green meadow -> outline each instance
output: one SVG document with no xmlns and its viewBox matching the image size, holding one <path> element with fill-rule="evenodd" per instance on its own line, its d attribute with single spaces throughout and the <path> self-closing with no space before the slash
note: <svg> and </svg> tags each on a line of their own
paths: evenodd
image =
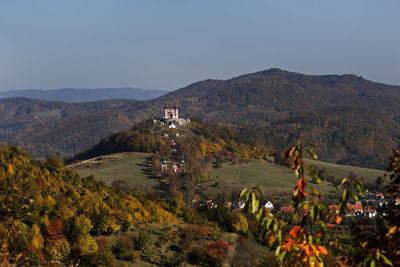
<svg viewBox="0 0 400 267">
<path fill-rule="evenodd" d="M 237 191 L 243 188 L 248 188 L 256 186 L 265 194 L 270 195 L 279 192 L 289 192 L 293 190 L 296 185 L 297 179 L 294 173 L 288 168 L 271 162 L 260 160 L 253 160 L 248 163 L 241 165 L 234 165 L 226 164 L 219 168 L 210 168 L 209 173 L 212 176 L 217 177 L 216 181 L 206 183 L 202 188 L 211 193 L 221 193 L 233 189 Z M 372 182 L 385 173 L 384 171 L 372 169 L 349 166 L 316 161 L 307 159 L 306 161 L 318 168 L 325 168 L 328 174 L 340 178 L 346 178 L 351 172 L 359 177 L 363 177 L 366 182 Z M 319 187 L 321 192 L 326 193 L 336 189 L 330 183 L 324 182 Z M 312 186 L 318 186 L 314 184 Z"/>
<path fill-rule="evenodd" d="M 82 176 L 86 176 L 93 175 L 98 180 L 110 185 L 115 180 L 122 180 L 131 186 L 152 187 L 158 183 L 150 175 L 149 170 L 151 167 L 151 161 L 147 160 L 153 155 L 150 153 L 126 152 L 124 153 L 120 153 L 98 157 L 69 165 L 67 168 L 78 172 Z"/>
<path fill-rule="evenodd" d="M 270 195 L 279 192 L 291 192 L 296 184 L 297 180 L 294 174 L 289 168 L 270 162 L 262 160 L 252 160 L 247 163 L 233 165 L 226 163 L 219 168 L 209 167 L 208 174 L 216 180 L 197 184 L 201 190 L 211 194 L 224 193 L 229 193 L 233 191 L 239 191 L 244 188 L 249 188 L 256 186 L 265 194 Z M 151 187 L 157 185 L 157 180 L 152 177 L 150 172 L 151 166 L 150 158 L 152 154 L 148 153 L 130 152 L 126 152 L 99 157 L 73 164 L 68 166 L 68 168 L 76 171 L 83 176 L 93 175 L 96 179 L 104 182 L 110 184 L 115 180 L 122 180 L 127 182 L 131 186 Z M 316 161 L 308 159 L 306 161 L 319 168 L 325 167 L 328 174 L 340 178 L 345 178 L 351 173 L 355 174 L 359 177 L 363 177 L 365 181 L 370 182 L 374 181 L 377 177 L 382 176 L 385 172 L 381 170 L 371 169 Z M 326 182 L 319 187 L 322 193 L 327 193 L 336 188 Z"/>
</svg>

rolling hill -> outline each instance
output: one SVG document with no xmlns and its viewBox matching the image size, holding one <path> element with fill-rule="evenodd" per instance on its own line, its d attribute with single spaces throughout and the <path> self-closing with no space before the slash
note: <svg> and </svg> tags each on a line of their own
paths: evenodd
<svg viewBox="0 0 400 267">
<path fill-rule="evenodd" d="M 0 100 L 0 118 L 6 118 L 0 122 L 1 141 L 22 144 L 37 155 L 55 154 L 69 156 L 83 150 L 111 133 L 127 128 L 144 119 L 161 116 L 164 105 L 177 103 L 182 117 L 199 117 L 204 120 L 218 123 L 235 129 L 243 135 L 260 144 L 269 146 L 273 150 L 280 150 L 293 143 L 302 135 L 305 141 L 311 141 L 317 145 L 317 151 L 323 160 L 369 167 L 383 167 L 399 135 L 400 123 L 400 86 L 395 86 L 372 82 L 355 75 L 306 75 L 275 69 L 263 71 L 244 75 L 227 80 L 207 80 L 193 84 L 149 101 L 117 100 L 72 104 L 48 102 L 40 102 L 19 98 Z"/>
<path fill-rule="evenodd" d="M 255 150 L 251 141 L 226 128 L 197 122 L 192 122 L 174 129 L 155 124 L 151 120 L 147 120 L 129 129 L 111 135 L 84 152 L 78 154 L 70 160 L 71 164 L 67 168 L 77 171 L 82 175 L 93 175 L 97 179 L 110 184 L 116 180 L 120 180 L 133 187 L 146 187 L 163 188 L 159 185 L 173 179 L 166 173 L 161 172 L 161 159 L 165 158 L 167 162 L 179 162 L 180 158 L 184 155 L 186 172 L 179 175 L 183 181 L 190 183 L 190 187 L 199 193 L 215 196 L 219 193 L 231 194 L 233 192 L 239 192 L 244 187 L 258 186 L 266 194 L 284 193 L 291 192 L 295 185 L 296 177 L 291 169 L 286 166 L 277 164 L 279 160 L 271 158 L 267 159 L 265 150 Z M 380 170 L 350 166 L 305 159 L 320 169 L 325 169 L 325 174 L 340 179 L 355 175 L 363 178 L 365 182 L 372 183 L 379 177 L 383 176 L 385 172 Z M 324 180 L 321 188 L 324 193 L 337 190 L 332 184 L 333 180 Z M 172 150 L 170 145 L 173 138 L 175 145 Z M 168 137 L 163 135 L 167 133 Z M 179 131 L 180 135 L 176 136 Z"/>
<path fill-rule="evenodd" d="M 63 89 L 45 90 L 32 89 L 18 90 L 12 90 L 4 92 L 0 92 L 0 98 L 21 97 L 45 100 L 50 101 L 59 101 L 73 103 L 93 101 L 116 99 L 124 99 L 147 100 L 153 99 L 167 93 L 169 91 L 157 90 L 148 90 L 136 88 L 112 88 L 90 89 L 61 88 Z"/>
<path fill-rule="evenodd" d="M 283 112 L 313 110 L 335 106 L 351 106 L 369 108 L 392 115 L 400 115 L 400 86 L 393 86 L 369 81 L 355 75 L 307 75 L 285 71 L 278 69 L 271 69 L 249 74 L 226 80 L 208 80 L 192 84 L 184 88 L 172 92 L 150 102 L 155 103 L 177 101 L 188 113 L 195 112 L 210 114 L 219 119 L 220 112 L 226 121 L 235 120 L 243 114 L 250 114 L 263 108 L 262 113 L 268 115 L 268 111 Z M 232 115 L 227 118 L 224 112 L 228 112 Z M 261 119 L 272 120 L 265 116 Z"/>
<path fill-rule="evenodd" d="M 289 168 L 266 161 L 260 160 L 251 160 L 246 163 L 236 165 L 228 164 L 224 164 L 219 168 L 208 168 L 207 174 L 219 178 L 215 180 L 199 184 L 199 190 L 214 195 L 218 193 L 225 193 L 229 195 L 232 192 L 240 192 L 244 187 L 249 188 L 257 185 L 263 193 L 267 195 L 271 195 L 283 192 L 291 192 L 296 184 L 296 178 L 293 172 Z M 66 167 L 69 169 L 77 172 L 82 176 L 93 175 L 96 180 L 104 182 L 110 186 L 114 180 L 121 180 L 133 187 L 153 187 L 157 185 L 159 179 L 154 179 L 147 169 L 151 169 L 151 161 L 149 164 L 149 158 L 153 154 L 136 152 L 122 152 L 89 159 L 71 164 Z M 328 174 L 341 179 L 347 177 L 351 173 L 363 178 L 364 181 L 372 183 L 379 177 L 383 176 L 385 172 L 380 170 L 356 167 L 352 166 L 329 163 L 307 159 L 310 163 L 319 168 L 325 168 Z M 321 187 L 322 192 L 327 193 L 335 188 L 325 181 Z"/>
</svg>

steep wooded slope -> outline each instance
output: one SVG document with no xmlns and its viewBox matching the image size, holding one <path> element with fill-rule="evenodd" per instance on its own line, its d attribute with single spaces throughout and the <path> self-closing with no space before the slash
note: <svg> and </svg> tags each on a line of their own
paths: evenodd
<svg viewBox="0 0 400 267">
<path fill-rule="evenodd" d="M 19 148 L 5 145 L 0 147 L 0 198 L 1 202 L 0 211 L 0 244 L 2 251 L 0 258 L 0 265 L 6 266 L 10 263 L 23 266 L 28 265 L 51 265 L 61 262 L 72 261 L 81 261 L 96 252 L 98 247 L 92 235 L 101 234 L 106 235 L 129 230 L 141 223 L 176 221 L 175 217 L 158 203 L 149 200 L 145 198 L 126 193 L 115 191 L 103 183 L 96 182 L 92 177 L 81 177 L 76 173 L 65 169 L 61 160 L 52 158 L 43 163 L 34 160 Z"/>
</svg>

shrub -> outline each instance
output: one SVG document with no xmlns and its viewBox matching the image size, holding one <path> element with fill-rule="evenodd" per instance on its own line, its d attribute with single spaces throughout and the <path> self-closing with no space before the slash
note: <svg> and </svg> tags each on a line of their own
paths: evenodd
<svg viewBox="0 0 400 267">
<path fill-rule="evenodd" d="M 98 248 L 96 252 L 87 255 L 84 260 L 84 264 L 82 265 L 89 264 L 95 266 L 112 266 L 115 262 L 115 258 L 112 252 L 112 247 L 109 241 L 108 241 L 104 238 L 103 238 L 96 240 Z"/>
<path fill-rule="evenodd" d="M 192 224 L 184 227 L 183 230 L 182 237 L 189 240 L 199 240 L 200 238 L 204 238 L 208 236 L 208 228 L 206 227 L 193 224 Z"/>
<path fill-rule="evenodd" d="M 232 222 L 231 226 L 234 231 L 243 233 L 247 231 L 248 229 L 248 224 L 247 220 L 243 215 L 242 213 L 237 213 L 232 216 Z"/>
<path fill-rule="evenodd" d="M 139 232 L 139 234 L 138 235 L 134 237 L 134 244 L 138 249 L 142 250 L 148 247 L 150 241 L 148 235 L 144 232 Z"/>
<path fill-rule="evenodd" d="M 222 263 L 226 255 L 226 253 L 229 247 L 228 243 L 222 240 L 220 240 L 213 243 L 210 243 L 206 248 L 206 252 L 208 257 L 211 262 L 214 262 L 218 264 Z"/>
<path fill-rule="evenodd" d="M 116 256 L 117 259 L 124 260 L 135 261 L 135 255 L 134 247 L 135 249 L 133 238 L 129 236 L 121 236 L 115 244 L 113 248 L 113 251 Z"/>
</svg>

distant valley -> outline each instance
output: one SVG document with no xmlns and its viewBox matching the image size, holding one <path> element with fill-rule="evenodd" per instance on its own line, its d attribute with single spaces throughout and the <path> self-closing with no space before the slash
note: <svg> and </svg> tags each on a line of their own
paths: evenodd
<svg viewBox="0 0 400 267">
<path fill-rule="evenodd" d="M 59 101 L 71 103 L 105 100 L 116 99 L 124 99 L 147 100 L 153 99 L 165 94 L 169 91 L 159 90 L 148 90 L 136 88 L 112 88 L 90 89 L 61 88 L 63 89 L 45 90 L 32 89 L 18 90 L 12 90 L 4 92 L 0 92 L 0 98 L 21 97 L 45 100 L 50 101 Z"/>
</svg>

